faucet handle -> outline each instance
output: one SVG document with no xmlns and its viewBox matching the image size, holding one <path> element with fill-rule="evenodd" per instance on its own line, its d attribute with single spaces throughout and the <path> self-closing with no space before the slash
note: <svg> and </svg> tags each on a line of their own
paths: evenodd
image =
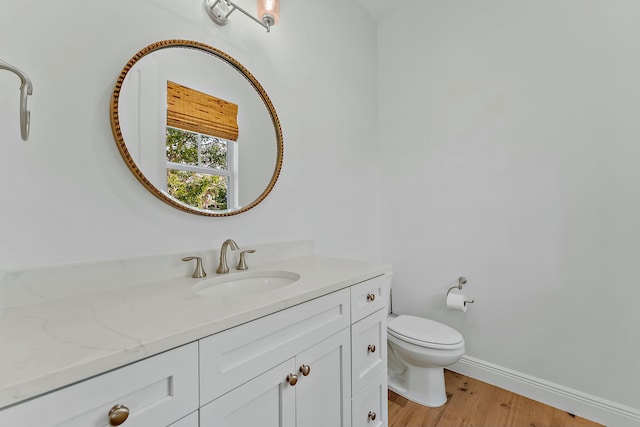
<svg viewBox="0 0 640 427">
<path fill-rule="evenodd" d="M 194 278 L 201 278 L 206 277 L 206 273 L 203 268 L 202 263 L 202 258 L 200 257 L 192 256 L 190 257 L 185 257 L 180 260 L 185 261 L 190 261 L 195 259 L 196 261 L 196 267 L 192 276 Z"/>
<path fill-rule="evenodd" d="M 255 253 L 255 250 L 251 249 L 240 252 L 240 259 L 238 264 L 236 268 L 238 270 L 246 270 L 249 268 L 248 267 L 245 260 L 246 256 L 244 255 L 247 253 Z"/>
</svg>

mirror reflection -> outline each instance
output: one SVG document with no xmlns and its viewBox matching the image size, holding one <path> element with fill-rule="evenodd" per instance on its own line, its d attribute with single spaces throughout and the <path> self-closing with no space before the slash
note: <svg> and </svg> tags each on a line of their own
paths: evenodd
<svg viewBox="0 0 640 427">
<path fill-rule="evenodd" d="M 271 190 L 278 176 L 282 161 L 282 134 L 275 110 L 264 90 L 251 74 L 235 60 L 222 52 L 200 43 L 187 41 L 164 41 L 147 47 L 134 56 L 123 70 L 116 86 L 112 100 L 112 127 L 120 152 L 134 174 L 144 186 L 163 201 L 187 212 L 210 216 L 226 216 L 246 211 L 261 202 Z"/>
</svg>

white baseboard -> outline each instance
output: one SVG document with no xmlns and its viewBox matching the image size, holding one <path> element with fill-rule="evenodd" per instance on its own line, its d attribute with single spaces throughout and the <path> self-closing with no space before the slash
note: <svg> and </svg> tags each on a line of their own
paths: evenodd
<svg viewBox="0 0 640 427">
<path fill-rule="evenodd" d="M 465 355 L 459 362 L 447 368 L 448 369 L 493 385 L 573 414 L 605 425 L 609 427 L 640 427 L 640 410 L 636 409 L 556 384 L 487 362 Z"/>
</svg>

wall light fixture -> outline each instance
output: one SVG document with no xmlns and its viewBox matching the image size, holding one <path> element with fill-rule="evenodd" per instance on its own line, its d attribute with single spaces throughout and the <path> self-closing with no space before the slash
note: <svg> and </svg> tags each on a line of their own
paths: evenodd
<svg viewBox="0 0 640 427">
<path fill-rule="evenodd" d="M 217 25 L 226 25 L 229 21 L 229 16 L 236 10 L 238 10 L 265 28 L 270 33 L 270 27 L 277 24 L 279 19 L 280 0 L 257 0 L 257 12 L 259 19 L 255 17 L 245 10 L 237 5 L 232 0 L 204 0 L 204 6 L 209 16 Z"/>
</svg>

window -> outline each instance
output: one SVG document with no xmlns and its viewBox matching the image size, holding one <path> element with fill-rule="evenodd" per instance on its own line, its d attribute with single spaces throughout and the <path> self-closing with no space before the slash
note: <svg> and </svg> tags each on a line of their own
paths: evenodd
<svg viewBox="0 0 640 427">
<path fill-rule="evenodd" d="M 166 152 L 167 190 L 169 194 L 178 200 L 191 206 L 206 210 L 225 210 L 238 207 L 234 190 L 237 178 L 235 155 L 235 142 L 216 137 L 183 130 L 171 127 L 166 127 Z"/>
</svg>

